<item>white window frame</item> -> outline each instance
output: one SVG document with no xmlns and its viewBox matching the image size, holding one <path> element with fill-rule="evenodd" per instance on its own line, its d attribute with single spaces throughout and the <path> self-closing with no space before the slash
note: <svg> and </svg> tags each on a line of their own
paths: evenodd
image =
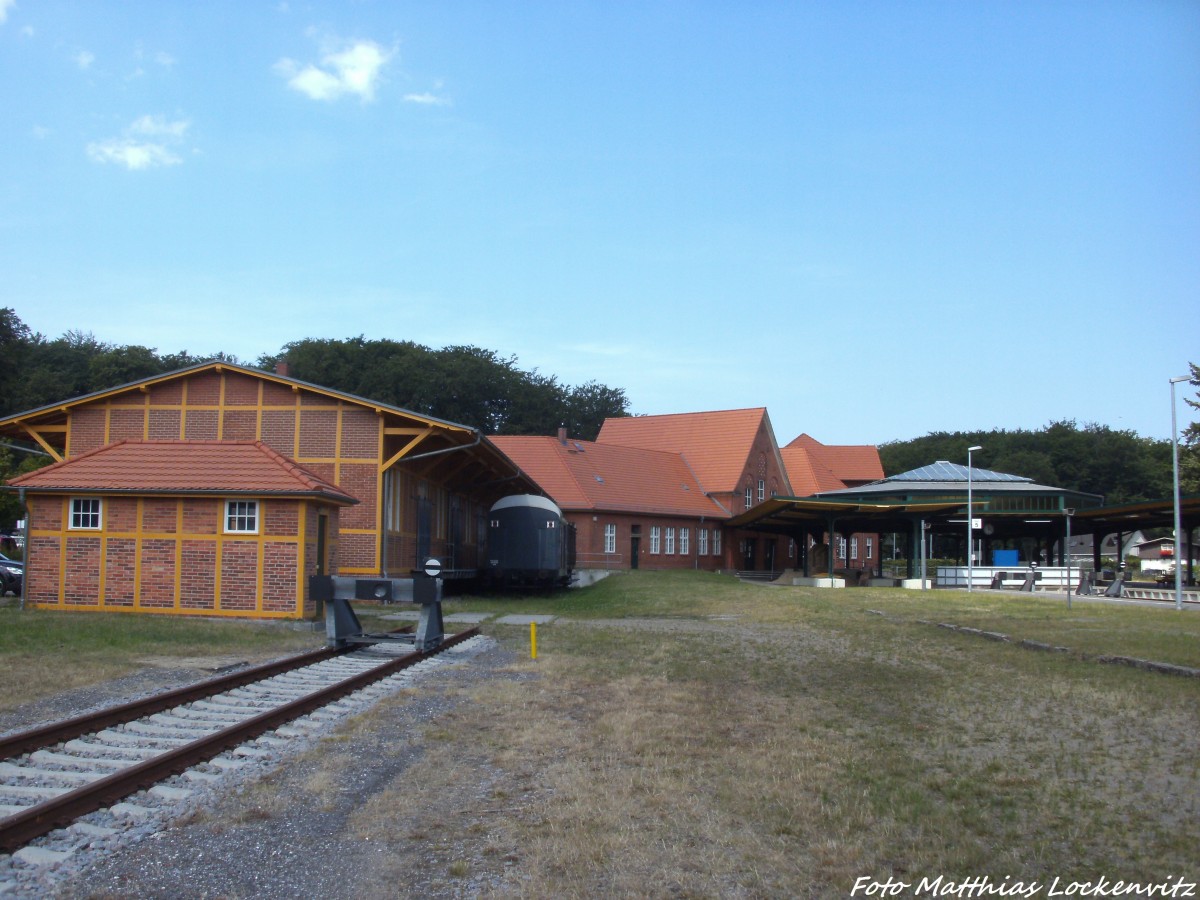
<svg viewBox="0 0 1200 900">
<path fill-rule="evenodd" d="M 225 504 L 224 525 L 224 534 L 259 534 L 261 517 L 259 500 L 227 500 Z"/>
<path fill-rule="evenodd" d="M 660 542 L 661 534 L 660 527 L 656 525 L 650 527 L 650 553 L 657 556 L 660 552 Z"/>
<path fill-rule="evenodd" d="M 751 508 L 753 504 L 753 490 L 752 486 L 748 484 L 745 489 L 744 497 L 745 507 L 747 510 Z"/>
<path fill-rule="evenodd" d="M 855 559 L 859 559 L 859 540 L 857 536 L 852 536 L 850 543 L 850 558 Z"/>
<path fill-rule="evenodd" d="M 675 527 L 668 526 L 665 530 L 665 546 L 664 551 L 666 555 L 675 555 L 675 543 L 676 531 Z"/>
<path fill-rule="evenodd" d="M 765 479 L 760 478 L 757 482 L 757 499 L 760 503 L 765 500 L 765 494 L 766 484 Z"/>
<path fill-rule="evenodd" d="M 712 554 L 715 556 L 721 556 L 721 531 L 719 527 L 713 528 L 713 547 Z"/>
<path fill-rule="evenodd" d="M 686 556 L 690 554 L 690 529 L 687 527 L 681 527 L 679 531 L 679 554 Z"/>
<path fill-rule="evenodd" d="M 69 530 L 84 530 L 97 531 L 103 528 L 103 498 L 85 497 L 70 498 Z"/>
<path fill-rule="evenodd" d="M 709 539 L 709 530 L 706 528 L 700 528 L 698 531 L 698 555 L 703 556 L 708 555 Z"/>
<path fill-rule="evenodd" d="M 616 524 L 611 523 L 604 526 L 604 553 L 611 554 L 616 552 L 617 530 Z"/>
<path fill-rule="evenodd" d="M 838 537 L 838 558 L 844 560 L 846 559 L 847 543 L 846 539 L 843 537 Z"/>
<path fill-rule="evenodd" d="M 874 541 L 873 537 L 865 537 L 865 558 L 869 559 L 873 558 Z"/>
</svg>

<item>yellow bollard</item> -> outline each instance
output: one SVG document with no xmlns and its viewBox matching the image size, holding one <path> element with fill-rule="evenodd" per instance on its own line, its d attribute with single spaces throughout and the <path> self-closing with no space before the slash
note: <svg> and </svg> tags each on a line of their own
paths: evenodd
<svg viewBox="0 0 1200 900">
<path fill-rule="evenodd" d="M 537 659 L 537 645 L 536 622 L 530 622 L 530 629 L 531 651 L 531 659 Z"/>
</svg>

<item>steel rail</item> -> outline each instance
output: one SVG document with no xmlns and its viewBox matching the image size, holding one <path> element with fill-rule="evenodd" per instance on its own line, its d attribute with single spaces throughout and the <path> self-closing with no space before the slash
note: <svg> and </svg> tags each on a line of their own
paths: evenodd
<svg viewBox="0 0 1200 900">
<path fill-rule="evenodd" d="M 0 761 L 69 740 L 110 727 L 128 722 L 177 706 L 204 698 L 353 651 L 353 647 L 323 648 L 248 668 L 150 696 L 0 738 Z M 413 626 L 406 626 L 391 633 L 411 631 Z"/>
<path fill-rule="evenodd" d="M 235 747 L 261 734 L 430 657 L 480 633 L 477 626 L 448 637 L 435 649 L 410 653 L 377 667 L 350 677 L 304 697 L 127 768 L 6 818 L 0 819 L 0 852 L 11 853 L 33 840 L 86 814 L 112 804 L 129 795 L 209 759 L 230 748 Z"/>
<path fill-rule="evenodd" d="M 313 664 L 346 652 L 342 649 L 324 648 L 210 679 L 155 695 L 0 738 L 0 760 L 9 758 L 146 716 L 219 693 L 293 669 Z"/>
</svg>

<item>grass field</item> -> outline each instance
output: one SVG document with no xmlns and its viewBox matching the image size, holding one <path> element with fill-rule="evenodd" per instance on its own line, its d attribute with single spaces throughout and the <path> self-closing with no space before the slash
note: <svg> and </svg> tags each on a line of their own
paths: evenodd
<svg viewBox="0 0 1200 900">
<path fill-rule="evenodd" d="M 919 884 L 921 877 L 1032 880 L 1118 878 L 1145 883 L 1182 875 L 1200 881 L 1200 681 L 1095 663 L 1092 655 L 1132 655 L 1189 666 L 1200 666 L 1200 611 L 1146 608 L 1008 595 L 872 590 L 825 591 L 744 584 L 717 575 L 641 572 L 612 577 L 582 592 L 521 601 L 463 600 L 460 608 L 553 612 L 570 618 L 539 630 L 539 659 L 518 666 L 537 680 L 496 681 L 480 689 L 468 712 L 438 726 L 438 772 L 461 754 L 464 768 L 479 749 L 528 799 L 487 822 L 497 846 L 521 847 L 519 891 L 534 896 L 847 896 L 860 876 Z M 929 622 L 950 622 L 1071 648 L 1071 653 L 1047 654 L 939 628 Z M 492 626 L 489 630 L 512 648 L 525 649 L 527 628 Z"/>
<path fill-rule="evenodd" d="M 917 885 L 924 878 L 1038 881 L 1046 897 L 1050 884 L 1110 878 L 1148 884 L 1179 877 L 1200 882 L 1200 680 L 1098 663 L 1098 655 L 1132 656 L 1200 667 L 1200 610 L 1125 606 L 1049 597 L 867 589 L 834 591 L 746 584 L 711 574 L 638 572 L 615 575 L 585 590 L 516 598 L 460 598 L 447 602 L 447 611 L 550 613 L 562 617 L 538 630 L 539 659 L 528 659 L 529 628 L 486 623 L 482 627 L 514 655 L 498 676 L 465 686 L 454 711 L 425 727 L 420 761 L 363 807 L 358 828 L 401 853 L 418 841 L 427 864 L 441 866 L 447 888 L 476 877 L 519 896 L 841 897 L 863 876 Z M 50 684 L 76 681 L 96 657 L 118 667 L 160 653 L 290 652 L 321 637 L 233 623 L 0 611 L 0 678 L 10 679 L 33 654 Z M 943 621 L 1069 648 L 1065 653 L 1039 652 L 937 627 Z M 401 694 L 351 725 L 358 730 L 414 698 Z M 342 744 L 337 765 L 354 765 Z"/>
</svg>

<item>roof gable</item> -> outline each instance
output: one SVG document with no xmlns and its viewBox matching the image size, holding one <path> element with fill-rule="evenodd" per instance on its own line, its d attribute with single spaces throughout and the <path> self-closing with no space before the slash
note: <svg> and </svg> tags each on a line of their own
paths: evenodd
<svg viewBox="0 0 1200 900">
<path fill-rule="evenodd" d="M 737 490 L 739 480 L 745 470 L 760 429 L 764 427 L 771 431 L 764 407 L 734 410 L 611 418 L 605 420 L 596 443 L 670 452 L 682 455 L 706 489 L 715 492 L 732 492 Z"/>
<path fill-rule="evenodd" d="M 825 445 L 806 434 L 801 434 L 781 450 L 797 497 L 811 493 L 874 482 L 884 478 L 884 472 L 877 448 L 870 445 Z"/>
<path fill-rule="evenodd" d="M 9 486 L 33 491 L 64 492 L 156 494 L 232 494 L 318 497 L 335 503 L 354 504 L 358 499 L 285 457 L 260 441 L 136 441 L 122 440 L 9 480 Z"/>
</svg>

